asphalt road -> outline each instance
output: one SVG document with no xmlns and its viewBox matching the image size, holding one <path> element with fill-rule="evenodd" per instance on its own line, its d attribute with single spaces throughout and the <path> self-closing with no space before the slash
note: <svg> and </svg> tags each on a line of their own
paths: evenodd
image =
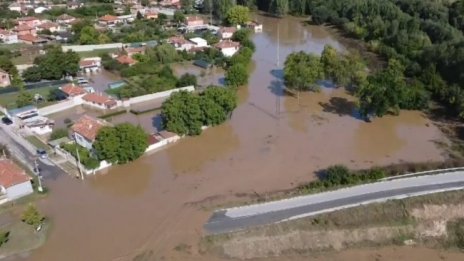
<svg viewBox="0 0 464 261">
<path fill-rule="evenodd" d="M 22 137 L 14 136 L 10 131 L 6 130 L 7 126 L 0 126 L 0 143 L 8 144 L 8 147 L 12 154 L 25 164 L 26 164 L 32 168 L 33 166 L 33 160 L 36 155 L 34 150 L 29 147 L 26 148 L 25 140 L 20 142 L 17 140 Z M 48 160 L 38 160 L 38 166 L 43 180 L 50 179 L 56 179 L 60 175 L 65 173 L 62 170 L 54 165 Z"/>
<path fill-rule="evenodd" d="M 265 203 L 221 210 L 215 212 L 204 226 L 204 228 L 208 234 L 219 234 L 242 230 L 251 227 L 275 223 L 314 215 L 318 214 L 375 202 L 382 202 L 391 199 L 396 199 L 428 194 L 443 191 L 455 190 L 464 188 L 464 172 L 453 172 L 444 174 L 429 176 L 415 177 L 375 183 L 369 184 L 328 192 Z"/>
</svg>

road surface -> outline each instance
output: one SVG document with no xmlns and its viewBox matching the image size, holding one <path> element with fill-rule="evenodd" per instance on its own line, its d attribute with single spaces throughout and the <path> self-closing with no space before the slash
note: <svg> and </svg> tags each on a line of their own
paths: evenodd
<svg viewBox="0 0 464 261">
<path fill-rule="evenodd" d="M 392 199 L 397 199 L 452 190 L 464 189 L 464 171 L 460 171 L 441 174 L 399 179 L 368 184 L 327 192 L 271 202 L 252 205 L 220 210 L 215 212 L 204 226 L 207 233 L 212 234 L 218 234 L 231 232 L 245 229 L 251 227 L 275 223 L 314 215 L 375 202 L 382 202 Z"/>
<path fill-rule="evenodd" d="M 30 143 L 20 136 L 14 133 L 12 130 L 8 129 L 11 126 L 0 125 L 0 143 L 6 144 L 13 155 L 26 165 L 33 169 L 33 160 L 36 155 L 36 150 Z M 38 164 L 42 178 L 43 179 L 56 179 L 60 174 L 64 174 L 64 172 L 53 164 L 47 159 L 39 159 Z"/>
</svg>

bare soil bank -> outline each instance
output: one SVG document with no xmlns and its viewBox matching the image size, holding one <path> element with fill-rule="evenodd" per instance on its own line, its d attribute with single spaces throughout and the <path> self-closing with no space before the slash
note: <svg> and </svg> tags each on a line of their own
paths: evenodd
<svg viewBox="0 0 464 261">
<path fill-rule="evenodd" d="M 316 256 L 325 260 L 322 256 L 334 250 L 338 251 L 352 247 L 367 246 L 396 245 L 413 245 L 420 244 L 431 247 L 451 247 L 455 245 L 451 223 L 456 220 L 464 217 L 464 191 L 456 191 L 436 194 L 402 200 L 395 200 L 380 204 L 374 204 L 296 220 L 224 235 L 205 237 L 202 242 L 203 250 L 227 258 L 247 259 L 277 257 L 285 258 L 297 255 Z"/>
</svg>

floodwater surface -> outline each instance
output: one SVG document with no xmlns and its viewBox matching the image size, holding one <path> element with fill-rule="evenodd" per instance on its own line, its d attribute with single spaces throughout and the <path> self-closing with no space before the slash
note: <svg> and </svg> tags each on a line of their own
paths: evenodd
<svg viewBox="0 0 464 261">
<path fill-rule="evenodd" d="M 145 156 L 133 163 L 112 168 L 101 174 L 81 181 L 65 176 L 47 182 L 51 192 L 49 197 L 40 203 L 41 210 L 54 222 L 47 244 L 24 258 L 33 261 L 50 260 L 82 261 L 131 260 L 138 256 L 137 260 L 220 260 L 216 257 L 200 254 L 198 247 L 199 240 L 203 235 L 202 227 L 211 213 L 212 207 L 231 201 L 245 201 L 244 195 L 252 195 L 295 187 L 298 183 L 314 180 L 314 172 L 333 164 L 345 164 L 351 167 L 366 167 L 403 161 L 423 161 L 443 159 L 442 152 L 434 143 L 445 139 L 439 130 L 419 112 L 402 112 L 400 116 L 374 119 L 372 123 L 367 123 L 356 117 L 355 104 L 356 100 L 342 89 L 323 88 L 319 93 L 302 93 L 299 102 L 295 97 L 282 94 L 282 64 L 290 52 L 302 50 L 319 54 L 327 43 L 340 50 L 345 50 L 343 46 L 322 27 L 304 25 L 300 19 L 288 18 L 279 20 L 258 15 L 258 20 L 264 24 L 264 32 L 253 37 L 257 47 L 249 86 L 239 89 L 239 105 L 228 122 L 220 126 L 209 128 L 200 136 L 185 139 L 161 151 Z"/>
</svg>

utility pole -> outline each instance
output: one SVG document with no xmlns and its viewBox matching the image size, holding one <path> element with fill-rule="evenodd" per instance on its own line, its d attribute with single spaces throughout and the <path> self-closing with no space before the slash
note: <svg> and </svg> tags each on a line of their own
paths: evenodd
<svg viewBox="0 0 464 261">
<path fill-rule="evenodd" d="M 79 169 L 80 177 L 83 181 L 84 180 L 84 176 L 81 168 L 80 155 L 79 153 L 77 141 L 75 139 L 76 153 L 77 158 L 76 156 L 78 171 Z"/>
<path fill-rule="evenodd" d="M 34 171 L 37 176 L 38 180 L 38 190 L 39 192 L 43 192 L 43 187 L 42 187 L 40 171 L 37 160 L 37 157 L 34 157 Z"/>
</svg>

